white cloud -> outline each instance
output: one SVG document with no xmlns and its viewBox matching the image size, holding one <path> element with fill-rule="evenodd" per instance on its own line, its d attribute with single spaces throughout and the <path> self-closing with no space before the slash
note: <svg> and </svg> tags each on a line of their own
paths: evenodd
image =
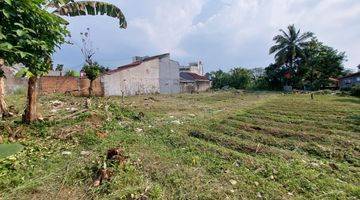
<svg viewBox="0 0 360 200">
<path fill-rule="evenodd" d="M 185 1 L 181 0 L 165 1 L 153 1 L 154 7 L 148 9 L 152 10 L 150 16 L 143 18 L 137 18 L 130 21 L 129 24 L 130 24 L 141 31 L 144 31 L 148 36 L 151 42 L 159 51 L 166 52 L 171 52 L 180 56 L 187 54 L 183 49 L 179 49 L 179 44 L 184 36 L 191 32 L 193 28 L 193 20 L 201 11 L 202 6 L 206 2 L 203 0 L 189 0 Z"/>
<path fill-rule="evenodd" d="M 268 54 L 268 50 L 272 43 L 272 39 L 281 27 L 285 29 L 287 25 L 294 24 L 303 31 L 313 31 L 322 42 L 347 53 L 349 61 L 346 66 L 355 66 L 360 64 L 360 6 L 359 0 L 251 0 L 208 0 L 139 0 L 135 1 L 121 0 L 110 0 L 122 8 L 127 17 L 129 26 L 127 30 L 117 30 L 114 20 L 105 17 L 93 18 L 74 18 L 71 22 L 71 29 L 74 35 L 89 26 L 94 30 L 95 45 L 98 44 L 100 48 L 99 59 L 103 57 L 109 60 L 119 60 L 119 55 L 126 56 L 170 52 L 174 57 L 182 62 L 186 62 L 201 58 L 207 65 L 209 71 L 223 66 L 230 67 L 237 65 L 252 67 L 258 66 L 265 67 L 273 60 Z M 61 60 L 74 61 L 66 57 L 73 56 L 68 53 L 63 56 L 56 56 Z"/>
</svg>

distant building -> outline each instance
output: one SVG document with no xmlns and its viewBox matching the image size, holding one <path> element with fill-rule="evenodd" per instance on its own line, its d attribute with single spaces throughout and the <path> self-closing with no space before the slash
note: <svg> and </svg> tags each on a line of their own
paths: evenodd
<svg viewBox="0 0 360 200">
<path fill-rule="evenodd" d="M 187 66 L 181 66 L 180 68 L 180 72 L 189 72 L 194 73 L 200 75 L 204 75 L 204 70 L 203 65 L 201 61 L 197 61 L 199 62 L 188 63 L 190 64 Z"/>
<path fill-rule="evenodd" d="M 339 85 L 340 89 L 346 89 L 350 88 L 355 85 L 360 84 L 360 72 L 356 72 L 358 73 L 355 73 L 339 78 Z"/>
<path fill-rule="evenodd" d="M 101 81 L 103 85 L 105 96 L 119 96 L 123 95 L 128 96 L 133 95 L 158 93 L 163 94 L 175 94 L 180 93 L 179 63 L 170 59 L 170 54 L 164 54 L 150 57 L 134 57 L 133 62 L 127 65 L 121 66 L 114 70 L 111 70 L 101 76 Z"/>
<path fill-rule="evenodd" d="M 48 72 L 45 76 L 56 77 L 60 76 L 64 76 L 64 72 L 62 71 L 52 70 Z"/>
<path fill-rule="evenodd" d="M 181 66 L 180 69 L 180 78 L 181 92 L 184 93 L 201 92 L 209 90 L 211 86 L 211 81 L 205 76 L 204 75 L 204 69 L 203 65 L 201 61 L 197 61 L 199 62 L 188 63 L 190 64 L 187 66 Z"/>
<path fill-rule="evenodd" d="M 184 93 L 203 92 L 209 90 L 211 87 L 211 81 L 206 77 L 195 73 L 189 72 L 180 72 L 181 93 Z"/>
</svg>

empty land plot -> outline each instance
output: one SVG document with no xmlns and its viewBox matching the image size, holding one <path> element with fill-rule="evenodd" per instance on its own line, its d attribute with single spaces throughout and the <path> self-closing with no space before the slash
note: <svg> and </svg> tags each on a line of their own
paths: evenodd
<svg viewBox="0 0 360 200">
<path fill-rule="evenodd" d="M 22 129 L 23 138 L 18 141 L 25 146 L 25 150 L 11 159 L 1 161 L 0 189 L 3 199 L 53 198 L 70 199 L 136 199 L 140 198 L 161 199 L 298 199 L 358 199 L 360 195 L 360 129 L 360 100 L 355 98 L 326 95 L 319 95 L 312 101 L 308 95 L 285 95 L 273 93 L 245 93 L 217 92 L 191 95 L 186 94 L 170 96 L 141 96 L 125 98 L 124 104 L 119 98 L 94 98 L 92 107 L 87 111 L 69 119 L 62 117 L 68 114 L 69 110 L 82 109 L 84 98 L 61 96 L 47 96 L 41 97 L 42 112 L 45 117 L 49 116 L 49 121 L 41 122 L 31 126 L 20 125 L 16 122 L 1 122 L 2 127 L 9 126 L 13 129 Z M 125 164 L 108 166 L 114 171 L 111 180 L 98 187 L 91 186 L 97 169 L 102 166 L 106 150 L 114 147 L 122 147 L 129 158 Z M 20 108 L 23 98 L 13 96 L 8 99 L 10 105 Z M 50 102 L 56 100 L 61 100 L 65 104 L 55 110 Z M 84 150 L 92 153 L 87 156 L 81 155 Z M 70 155 L 62 154 L 71 151 Z"/>
</svg>

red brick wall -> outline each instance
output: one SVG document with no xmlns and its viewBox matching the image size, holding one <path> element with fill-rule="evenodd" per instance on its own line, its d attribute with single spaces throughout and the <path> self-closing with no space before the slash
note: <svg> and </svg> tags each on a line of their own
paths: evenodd
<svg viewBox="0 0 360 200">
<path fill-rule="evenodd" d="M 80 78 L 79 81 L 79 85 L 80 91 L 83 96 L 85 96 L 89 94 L 88 89 L 90 85 L 90 81 L 86 78 Z M 94 80 L 93 85 L 93 90 L 95 95 L 98 96 L 104 96 L 104 90 L 102 84 L 100 80 L 100 78 L 98 78 Z"/>
<path fill-rule="evenodd" d="M 84 95 L 82 96 L 88 95 L 88 88 L 90 84 L 89 80 L 85 78 L 70 77 L 64 76 L 45 76 L 40 78 L 38 84 L 39 92 L 43 94 L 60 93 L 70 93 L 76 95 Z M 94 81 L 94 92 L 96 96 L 103 96 L 104 92 L 103 93 L 103 88 L 99 78 Z"/>
</svg>

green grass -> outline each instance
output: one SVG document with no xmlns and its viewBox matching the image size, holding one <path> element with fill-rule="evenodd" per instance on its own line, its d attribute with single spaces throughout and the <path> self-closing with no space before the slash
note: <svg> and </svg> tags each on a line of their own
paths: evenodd
<svg viewBox="0 0 360 200">
<path fill-rule="evenodd" d="M 0 199 L 138 199 L 145 196 L 151 199 L 360 199 L 360 99 L 352 97 L 342 97 L 331 95 L 316 95 L 314 101 L 307 95 L 285 95 L 273 93 L 246 93 L 241 95 L 228 92 L 218 92 L 193 95 L 155 96 L 150 100 L 144 96 L 126 98 L 123 105 L 119 98 L 97 98 L 92 100 L 92 108 L 74 118 L 68 119 L 63 118 L 70 113 L 67 108 L 83 109 L 84 98 L 57 95 L 40 97 L 41 111 L 46 120 L 29 126 L 19 124 L 20 116 L 0 122 L 0 130 L 6 141 L 8 127 L 19 134 L 18 141 L 24 146 L 24 150 L 12 157 L 0 161 Z M 98 169 L 103 165 L 107 150 L 115 147 L 122 147 L 129 158 L 123 165 L 109 163 L 108 167 L 115 171 L 112 179 L 98 187 L 92 187 L 93 179 Z M 8 104 L 19 110 L 23 107 L 24 97 L 19 94 L 7 97 Z M 64 101 L 64 106 L 53 112 L 52 100 Z M 80 151 L 91 151 L 90 156 L 82 156 Z M 138 120 L 139 112 L 145 113 L 145 118 Z M 66 151 L 70 151 L 72 155 L 62 155 Z"/>
</svg>

